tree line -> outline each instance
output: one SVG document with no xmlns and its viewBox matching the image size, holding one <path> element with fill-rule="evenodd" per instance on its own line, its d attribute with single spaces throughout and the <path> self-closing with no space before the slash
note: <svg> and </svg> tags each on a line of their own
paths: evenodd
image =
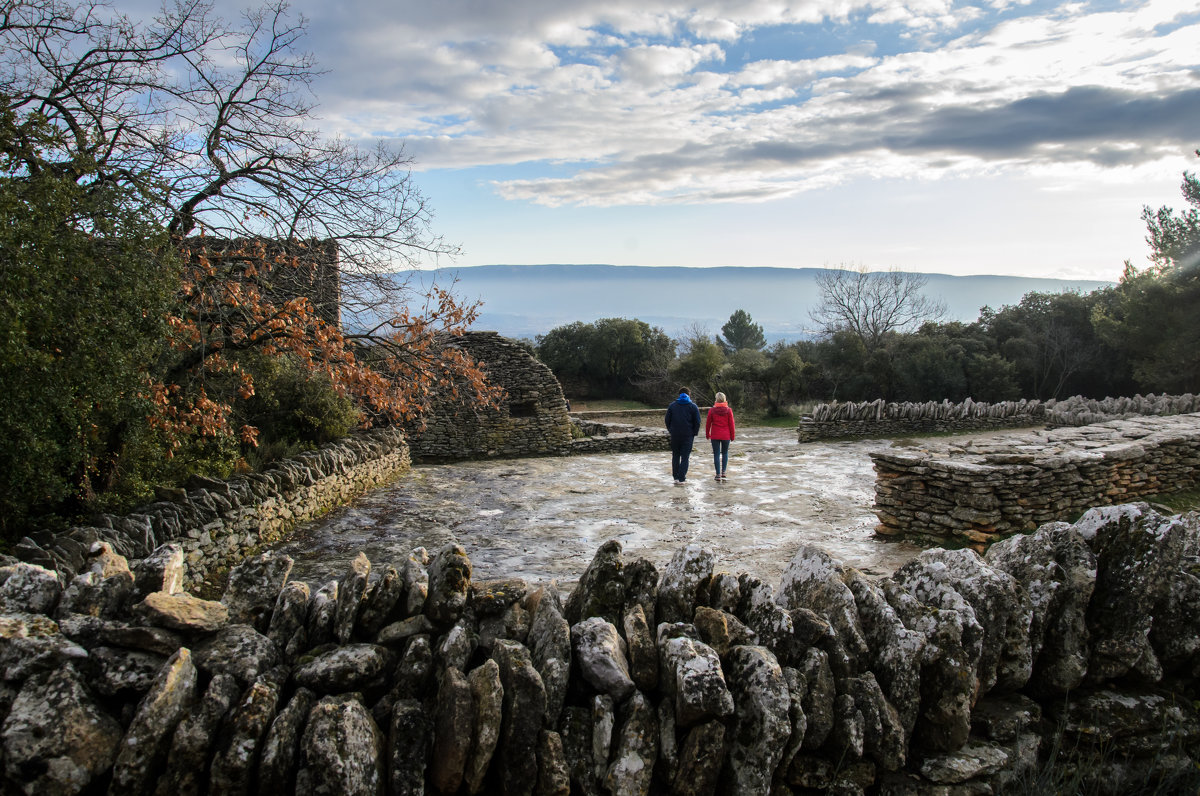
<svg viewBox="0 0 1200 796">
<path fill-rule="evenodd" d="M 102 510 L 123 511 L 152 496 L 152 485 L 180 483 L 193 474 L 221 476 L 373 423 L 419 423 L 430 391 L 450 381 L 484 406 L 498 398 L 477 364 L 444 342 L 470 325 L 478 310 L 441 288 L 416 291 L 392 275 L 418 258 L 455 251 L 430 229 L 430 208 L 410 176 L 411 161 L 402 149 L 362 149 L 316 130 L 309 87 L 318 67 L 302 48 L 306 25 L 277 1 L 251 9 L 238 21 L 221 20 L 203 0 L 180 0 L 151 21 L 135 21 L 98 2 L 71 0 L 0 0 L 0 409 L 0 545 L 30 530 Z M 341 286 L 332 316 L 302 294 L 280 288 L 305 279 L 317 243 L 336 243 Z"/>
<path fill-rule="evenodd" d="M 1200 392 L 1200 179 L 1186 171 L 1181 184 L 1186 210 L 1143 208 L 1150 251 L 1148 267 L 1138 269 L 1128 261 L 1118 284 L 1088 293 L 1027 293 L 1017 304 L 982 308 L 975 322 L 943 321 L 944 307 L 924 294 L 924 276 L 850 268 L 826 271 L 818 280 L 820 295 L 811 316 L 816 332 L 812 339 L 767 345 L 762 329 L 745 310 L 735 310 L 718 335 L 696 326 L 675 339 L 639 320 L 609 319 L 557 327 L 530 345 L 559 378 L 568 393 L 586 398 L 624 398 L 662 404 L 679 385 L 688 385 L 703 402 L 721 390 L 744 408 L 779 416 L 795 405 L 813 401 L 886 399 L 890 401 L 1051 399 L 1079 394 L 1097 398 L 1143 392 Z"/>
</svg>

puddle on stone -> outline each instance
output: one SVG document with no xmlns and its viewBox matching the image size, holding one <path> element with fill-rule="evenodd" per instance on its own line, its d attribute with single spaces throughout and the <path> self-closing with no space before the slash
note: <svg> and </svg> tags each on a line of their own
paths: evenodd
<svg viewBox="0 0 1200 796">
<path fill-rule="evenodd" d="M 391 562 L 399 567 L 413 547 L 423 546 L 431 553 L 451 542 L 463 545 L 474 566 L 474 578 L 521 577 L 538 582 L 556 578 L 564 588 L 578 579 L 601 543 L 613 538 L 622 542 L 627 560 L 646 556 L 662 569 L 680 546 L 694 542 L 714 550 L 720 570 L 751 573 L 774 585 L 801 544 L 812 544 L 872 577 L 887 575 L 923 549 L 915 544 L 884 539 L 874 534 L 874 472 L 867 451 L 888 447 L 886 440 L 798 444 L 792 429 L 747 428 L 732 445 L 727 482 L 714 481 L 711 450 L 705 440 L 698 439 L 686 484 L 672 483 L 669 452 L 487 461 L 417 466 L 406 477 L 298 529 L 287 542 L 274 546 L 296 560 L 292 578 L 317 583 L 341 576 L 359 551 L 365 552 L 376 570 Z"/>
</svg>

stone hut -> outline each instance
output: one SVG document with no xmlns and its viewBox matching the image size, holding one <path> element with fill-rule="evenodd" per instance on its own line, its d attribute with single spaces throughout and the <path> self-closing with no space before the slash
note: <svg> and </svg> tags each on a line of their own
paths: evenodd
<svg viewBox="0 0 1200 796">
<path fill-rule="evenodd" d="M 410 430 L 410 446 L 413 459 L 428 461 L 556 454 L 564 451 L 572 441 L 571 427 L 561 387 L 551 371 L 520 344 L 491 331 L 469 331 L 447 343 L 460 348 L 481 364 L 491 381 L 504 389 L 505 395 L 497 409 L 485 409 L 435 397 L 424 430 Z"/>
</svg>

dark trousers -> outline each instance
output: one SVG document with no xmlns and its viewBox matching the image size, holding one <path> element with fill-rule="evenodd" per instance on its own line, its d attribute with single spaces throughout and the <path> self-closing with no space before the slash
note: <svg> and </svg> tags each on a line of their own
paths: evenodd
<svg viewBox="0 0 1200 796">
<path fill-rule="evenodd" d="M 690 454 L 693 446 L 694 437 L 690 435 L 671 435 L 672 469 L 673 478 L 677 481 L 685 480 L 689 465 Z"/>
</svg>

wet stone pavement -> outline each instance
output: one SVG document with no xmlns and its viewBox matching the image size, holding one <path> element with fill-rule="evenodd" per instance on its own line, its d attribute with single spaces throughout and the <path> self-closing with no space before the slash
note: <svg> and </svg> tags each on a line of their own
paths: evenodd
<svg viewBox="0 0 1200 796">
<path fill-rule="evenodd" d="M 475 579 L 521 577 L 536 582 L 557 578 L 564 588 L 576 581 L 604 540 L 619 539 L 628 558 L 647 557 L 662 568 L 679 547 L 694 542 L 714 550 L 721 570 L 752 573 L 775 585 L 799 545 L 812 544 L 870 576 L 886 576 L 923 549 L 915 545 L 874 536 L 874 473 L 867 451 L 892 445 L 880 440 L 799 444 L 792 429 L 746 428 L 731 446 L 727 482 L 716 483 L 710 445 L 698 437 L 686 484 L 675 484 L 670 477 L 670 452 L 503 460 L 415 466 L 409 475 L 298 529 L 288 541 L 274 546 L 296 559 L 292 578 L 317 583 L 342 575 L 359 550 L 366 554 L 375 568 L 394 563 L 399 569 L 412 547 L 424 546 L 431 554 L 451 541 L 462 545 L 473 562 Z"/>
</svg>

